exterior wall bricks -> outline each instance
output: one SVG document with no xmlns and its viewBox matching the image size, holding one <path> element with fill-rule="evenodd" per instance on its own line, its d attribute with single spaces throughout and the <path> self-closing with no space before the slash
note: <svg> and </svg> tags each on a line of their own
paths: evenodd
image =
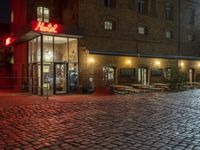
<svg viewBox="0 0 200 150">
<path fill-rule="evenodd" d="M 150 69 L 164 69 L 179 66 L 188 74 L 188 69 L 195 68 L 196 80 L 200 80 L 198 58 L 200 54 L 198 43 L 198 39 L 196 42 L 188 42 L 187 39 L 188 33 L 197 34 L 197 30 L 199 26 L 198 15 L 200 13 L 197 6 L 200 5 L 198 1 L 193 1 L 181 0 L 181 13 L 180 36 L 179 33 L 179 0 L 169 0 L 173 6 L 173 20 L 165 20 L 165 7 L 166 1 L 161 0 L 157 0 L 155 5 L 153 0 L 148 0 L 148 11 L 147 15 L 138 14 L 137 9 L 137 1 L 121 0 L 116 0 L 116 8 L 109 8 L 104 5 L 104 0 L 75 0 L 71 1 L 59 0 L 52 0 L 32 1 L 22 0 L 22 4 L 19 4 L 13 0 L 14 10 L 18 14 L 15 14 L 14 23 L 12 26 L 12 32 L 17 33 L 25 25 L 31 21 L 36 19 L 36 9 L 39 5 L 48 7 L 50 10 L 50 22 L 59 23 L 68 28 L 79 26 L 84 28 L 84 33 L 83 37 L 79 39 L 79 71 L 80 84 L 84 86 L 94 86 L 92 87 L 103 85 L 102 78 L 102 68 L 106 66 L 114 67 L 116 71 L 116 76 L 115 83 L 132 83 L 137 82 L 137 77 L 125 78 L 120 76 L 119 68 L 137 68 L 144 67 L 148 68 L 148 74 L 149 82 L 163 82 L 162 78 L 159 79 L 151 76 Z M 194 25 L 188 25 L 187 19 L 188 9 L 191 6 L 195 8 L 195 20 L 197 20 Z M 15 63 L 20 66 L 25 63 L 25 59 L 21 60 L 18 60 L 20 56 L 17 51 L 21 49 L 22 54 L 26 56 L 25 46 L 21 45 L 15 49 L 16 56 Z M 104 30 L 104 20 L 111 20 L 116 22 L 116 30 Z M 189 57 L 184 60 L 173 59 L 169 59 L 169 56 L 195 56 L 198 60 L 189 60 Z M 143 35 L 138 35 L 138 26 L 144 26 L 147 30 L 147 34 Z M 165 34 L 166 29 L 167 30 L 173 31 L 173 39 L 166 39 Z M 109 52 L 114 54 L 112 55 L 105 55 L 92 54 L 91 51 L 104 52 Z M 136 54 L 131 56 L 120 55 L 116 56 L 114 53 Z M 90 58 L 94 58 L 94 64 L 88 62 Z M 19 13 L 22 6 L 25 10 L 24 13 Z M 156 61 L 160 62 L 160 66 L 155 66 Z M 180 66 L 180 62 L 184 62 L 184 66 Z M 19 66 L 18 75 L 22 71 Z M 132 64 L 127 64 L 128 59 Z M 90 81 L 92 77 L 94 80 Z M 179 44 L 181 45 L 179 50 Z"/>
</svg>

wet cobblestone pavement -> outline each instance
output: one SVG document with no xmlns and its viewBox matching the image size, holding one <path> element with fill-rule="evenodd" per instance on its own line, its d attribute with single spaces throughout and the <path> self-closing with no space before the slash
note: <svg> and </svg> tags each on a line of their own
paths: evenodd
<svg viewBox="0 0 200 150">
<path fill-rule="evenodd" d="M 111 149 L 118 150 L 127 150 L 131 149 L 140 150 L 200 150 L 200 90 L 177 93 L 151 93 L 139 95 L 113 96 L 101 96 L 97 97 L 93 96 L 69 96 L 51 97 L 49 101 L 35 96 L 34 101 L 38 98 L 38 102 L 26 103 L 10 105 L 0 105 L 0 149 L 13 149 L 17 150 L 24 149 L 30 150 L 35 149 L 48 149 L 57 150 L 63 149 L 72 150 L 77 150 L 81 149 L 88 150 L 107 150 Z M 33 98 L 27 97 L 22 97 L 28 101 L 32 101 Z M 0 97 L 0 102 L 7 98 L 5 95 Z"/>
</svg>

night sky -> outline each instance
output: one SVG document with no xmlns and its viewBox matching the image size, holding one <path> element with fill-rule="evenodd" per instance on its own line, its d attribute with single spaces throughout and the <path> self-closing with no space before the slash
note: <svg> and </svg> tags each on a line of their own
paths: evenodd
<svg viewBox="0 0 200 150">
<path fill-rule="evenodd" d="M 10 19 L 10 15 L 9 11 L 10 13 L 9 6 L 9 0 L 0 0 L 1 1 L 0 8 L 0 23 L 7 23 L 10 21 L 9 17 Z"/>
</svg>

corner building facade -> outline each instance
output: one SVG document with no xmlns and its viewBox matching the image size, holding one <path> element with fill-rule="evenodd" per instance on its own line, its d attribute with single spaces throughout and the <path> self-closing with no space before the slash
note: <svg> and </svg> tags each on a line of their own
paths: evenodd
<svg viewBox="0 0 200 150">
<path fill-rule="evenodd" d="M 200 64 L 198 47 L 195 50 L 195 38 L 194 34 L 198 25 L 198 11 L 195 7 L 199 5 L 198 1 L 162 0 L 70 0 L 44 0 L 40 1 L 26 0 L 21 0 L 20 4 L 14 0 L 11 1 L 12 7 L 12 16 L 11 31 L 16 41 L 13 43 L 15 60 L 14 67 L 14 71 L 18 79 L 15 83 L 19 89 L 22 89 L 23 85 L 27 85 L 34 94 L 43 95 L 47 91 L 53 94 L 68 93 L 75 93 L 80 85 L 86 91 L 98 90 L 113 84 L 127 84 L 136 83 L 147 84 L 155 82 L 163 82 L 170 74 L 171 67 L 181 67 L 190 82 L 200 81 Z M 188 32 L 183 32 L 186 27 Z M 21 13 L 22 7 L 24 12 Z M 194 11 L 190 11 L 191 7 Z M 185 46 L 189 43 L 189 47 Z"/>
</svg>

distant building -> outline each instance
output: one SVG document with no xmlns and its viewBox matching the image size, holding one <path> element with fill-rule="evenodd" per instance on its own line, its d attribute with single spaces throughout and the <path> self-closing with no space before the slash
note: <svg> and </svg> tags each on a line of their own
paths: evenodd
<svg viewBox="0 0 200 150">
<path fill-rule="evenodd" d="M 199 2 L 182 0 L 95 0 L 43 0 L 39 1 L 33 0 L 21 0 L 20 3 L 15 0 L 11 0 L 11 32 L 15 40 L 13 44 L 14 50 L 14 65 L 13 70 L 18 80 L 15 83 L 17 88 L 21 89 L 26 85 L 33 88 L 30 90 L 35 94 L 43 95 L 47 90 L 53 94 L 66 93 L 74 93 L 80 85 L 87 91 L 96 88 L 103 88 L 112 84 L 126 84 L 137 83 L 148 84 L 154 82 L 163 82 L 167 76 L 170 76 L 170 71 L 172 67 L 181 67 L 187 76 L 189 81 L 200 81 L 200 70 L 199 49 L 196 34 L 199 29 L 198 8 Z"/>
</svg>

